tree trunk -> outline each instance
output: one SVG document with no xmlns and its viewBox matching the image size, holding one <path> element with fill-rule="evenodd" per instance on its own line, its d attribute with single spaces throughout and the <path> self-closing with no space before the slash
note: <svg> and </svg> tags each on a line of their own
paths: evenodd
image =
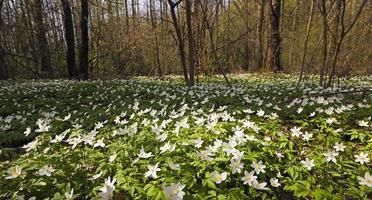
<svg viewBox="0 0 372 200">
<path fill-rule="evenodd" d="M 3 47 L 3 41 L 1 37 L 0 40 L 0 80 L 5 80 L 9 78 L 9 76 L 6 62 L 5 57 L 5 49 Z M 2 13 L 1 13 L 4 0 L 0 0 L 0 33 L 3 34 L 3 26 Z"/>
<path fill-rule="evenodd" d="M 320 11 L 322 15 L 323 29 L 323 40 L 322 59 L 322 63 L 320 73 L 320 81 L 319 85 L 323 85 L 324 81 L 324 74 L 326 65 L 328 50 L 328 30 L 327 25 L 328 27 L 326 4 L 326 0 L 321 0 L 321 7 Z"/>
<path fill-rule="evenodd" d="M 88 27 L 88 15 L 89 13 L 88 0 L 81 0 L 81 17 L 80 21 L 81 37 L 81 43 L 79 59 L 79 78 L 85 80 L 89 79 L 88 67 L 89 63 L 88 58 L 89 42 Z"/>
<path fill-rule="evenodd" d="M 76 76 L 77 75 L 77 71 L 75 59 L 75 39 L 73 23 L 72 15 L 69 0 L 61 0 L 63 8 L 64 16 L 64 23 L 65 37 L 67 49 L 66 55 L 67 69 L 70 78 L 72 78 Z"/>
<path fill-rule="evenodd" d="M 173 23 L 177 37 L 178 41 L 178 45 L 180 56 L 180 58 L 183 70 L 183 73 L 186 85 L 190 85 L 187 69 L 185 52 L 184 45 L 184 41 L 182 35 L 181 29 L 178 22 L 176 13 L 175 9 L 178 5 L 180 2 L 174 3 L 172 0 L 168 0 L 168 2 L 170 6 L 171 15 Z"/>
<path fill-rule="evenodd" d="M 194 53 L 195 55 L 194 43 L 192 22 L 191 9 L 191 4 L 190 0 L 185 0 L 186 10 L 186 18 L 188 37 L 188 43 L 189 49 L 188 47 L 189 55 L 188 53 L 189 60 L 188 65 L 189 63 L 189 75 L 190 79 L 189 82 L 189 86 L 194 86 L 195 82 L 194 73 L 195 60 Z"/>
<path fill-rule="evenodd" d="M 128 4 L 128 0 L 124 0 L 125 14 L 125 18 L 127 29 L 126 31 L 129 31 L 130 24 L 129 19 L 129 11 Z"/>
<path fill-rule="evenodd" d="M 301 69 L 299 78 L 299 82 L 303 81 L 302 80 L 305 67 L 305 62 L 307 53 L 307 49 L 309 37 L 312 23 L 314 8 L 315 3 L 313 2 L 316 0 L 312 0 L 311 6 L 310 13 L 308 21 L 306 34 L 305 39 L 304 46 L 304 50 L 301 63 Z"/>
<path fill-rule="evenodd" d="M 283 69 L 280 62 L 280 40 L 281 42 L 280 33 L 280 12 L 281 0 L 270 0 L 270 16 L 270 32 L 268 50 L 268 62 L 267 66 L 270 71 L 279 72 L 283 71 Z"/>
<path fill-rule="evenodd" d="M 158 34 L 156 28 L 154 12 L 155 8 L 154 7 L 155 2 L 152 2 L 155 0 L 149 0 L 150 2 L 150 17 L 152 30 L 154 33 L 155 44 L 156 52 L 156 61 L 158 72 L 158 74 L 161 78 L 162 74 L 160 59 L 160 52 L 159 47 Z"/>
<path fill-rule="evenodd" d="M 258 18 L 257 33 L 256 31 L 257 37 L 256 43 L 257 51 L 257 64 L 256 66 L 257 70 L 261 70 L 263 65 L 263 56 L 264 52 L 263 45 L 264 47 L 263 40 L 263 29 L 265 21 L 265 16 L 264 12 L 265 8 L 265 0 L 260 0 L 258 3 Z"/>
<path fill-rule="evenodd" d="M 43 21 L 43 4 L 42 0 L 35 0 L 33 1 L 34 5 L 34 22 L 36 26 L 36 33 L 38 40 L 38 46 L 40 55 L 41 73 L 43 77 L 48 78 L 53 78 L 53 70 L 51 66 L 51 60 L 49 47 L 48 43 L 47 36 L 46 28 Z"/>
</svg>

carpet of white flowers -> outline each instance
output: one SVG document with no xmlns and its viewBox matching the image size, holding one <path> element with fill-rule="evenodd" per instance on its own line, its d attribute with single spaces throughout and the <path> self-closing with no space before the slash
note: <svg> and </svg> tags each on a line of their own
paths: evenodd
<svg viewBox="0 0 372 200">
<path fill-rule="evenodd" d="M 169 199 L 173 200 L 194 199 L 372 199 L 372 124 L 371 120 L 372 110 L 371 77 L 358 77 L 342 82 L 342 86 L 326 89 L 318 87 L 315 80 L 300 85 L 296 84 L 296 76 L 290 75 L 271 76 L 251 75 L 238 75 L 229 78 L 233 87 L 228 87 L 221 78 L 203 78 L 198 86 L 186 88 L 179 77 L 171 77 L 161 80 L 142 78 L 127 81 L 119 80 L 82 82 L 68 80 L 0 82 L 0 199 Z"/>
</svg>

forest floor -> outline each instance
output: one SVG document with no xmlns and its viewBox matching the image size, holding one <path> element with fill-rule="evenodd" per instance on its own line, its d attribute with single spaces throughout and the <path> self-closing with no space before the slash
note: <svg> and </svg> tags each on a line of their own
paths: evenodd
<svg viewBox="0 0 372 200">
<path fill-rule="evenodd" d="M 372 87 L 371 77 L 355 77 L 343 82 L 343 86 L 325 89 L 318 87 L 316 78 L 303 84 L 296 84 L 298 78 L 293 75 L 272 75 L 258 76 L 248 75 L 229 76 L 232 87 L 227 86 L 221 77 L 200 79 L 199 85 L 187 89 L 179 77 L 168 77 L 163 80 L 141 77 L 131 80 L 119 80 L 82 82 L 67 80 L 0 82 L 0 198 L 74 199 L 79 197 L 111 199 L 287 199 L 303 197 L 313 199 L 370 199 L 372 194 L 372 166 L 370 160 L 372 153 L 372 92 L 360 92 Z"/>
</svg>

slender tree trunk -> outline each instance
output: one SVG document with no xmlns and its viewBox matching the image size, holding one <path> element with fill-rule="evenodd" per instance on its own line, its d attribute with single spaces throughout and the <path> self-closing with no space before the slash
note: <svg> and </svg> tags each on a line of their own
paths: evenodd
<svg viewBox="0 0 372 200">
<path fill-rule="evenodd" d="M 303 81 L 302 80 L 305 67 L 305 63 L 307 52 L 308 41 L 309 39 L 311 27 L 313 18 L 314 8 L 315 3 L 313 2 L 316 0 L 312 0 L 311 6 L 310 13 L 308 21 L 306 34 L 304 44 L 304 50 L 301 63 L 301 69 L 299 78 L 299 82 Z"/>
<path fill-rule="evenodd" d="M 5 80 L 9 78 L 8 76 L 8 72 L 6 63 L 5 58 L 5 52 L 4 47 L 3 49 L 1 42 L 0 44 L 0 80 Z"/>
<path fill-rule="evenodd" d="M 320 83 L 318 83 L 322 86 L 324 82 L 325 71 L 327 58 L 328 52 L 328 26 L 326 4 L 326 0 L 321 0 L 321 8 L 320 10 L 322 15 L 323 29 L 323 39 L 322 58 L 322 63 L 320 73 Z"/>
<path fill-rule="evenodd" d="M 270 33 L 268 51 L 268 62 L 267 67 L 268 67 L 270 71 L 279 72 L 283 71 L 283 69 L 280 62 L 280 44 L 281 40 L 280 35 L 280 12 L 281 0 L 270 0 L 270 16 Z"/>
<path fill-rule="evenodd" d="M 257 55 L 257 64 L 256 66 L 257 70 L 261 70 L 263 66 L 263 60 L 264 50 L 263 45 L 264 47 L 263 40 L 263 34 L 265 19 L 265 15 L 264 10 L 265 12 L 265 7 L 266 1 L 264 0 L 260 0 L 258 3 L 258 22 L 256 35 L 257 41 L 256 39 Z"/>
<path fill-rule="evenodd" d="M 297 30 L 299 18 L 298 14 L 299 6 L 299 1 L 297 1 L 294 11 L 292 13 L 291 18 L 295 18 L 293 20 L 293 26 L 292 26 L 289 28 L 291 32 L 291 38 L 289 51 L 288 66 L 290 69 L 293 65 L 293 59 L 294 49 L 297 43 L 298 43 L 298 39 Z"/>
<path fill-rule="evenodd" d="M 340 25 L 341 15 L 343 15 L 343 8 L 344 10 L 342 3 L 343 0 L 339 0 L 335 2 L 335 12 L 334 10 L 335 15 L 333 20 L 334 21 L 329 23 L 333 25 L 332 26 L 328 26 L 328 29 L 333 29 L 333 31 L 330 31 L 330 35 L 331 35 L 329 43 L 329 51 L 328 53 L 329 55 L 326 61 L 327 65 L 325 70 L 327 75 L 325 75 L 325 79 L 329 74 L 329 77 L 333 77 L 334 69 L 332 66 L 333 58 L 336 53 L 339 39 L 340 39 L 340 34 L 341 30 L 340 29 Z M 326 86 L 329 84 L 325 82 L 324 81 L 324 85 Z"/>
<path fill-rule="evenodd" d="M 195 62 L 195 55 L 194 43 L 192 21 L 191 4 L 190 0 L 185 0 L 186 10 L 186 18 L 188 37 L 188 44 L 189 48 L 188 49 L 189 53 L 188 54 L 189 60 L 188 65 L 189 63 L 189 74 L 190 78 L 189 82 L 189 86 L 194 86 L 195 82 L 194 72 Z"/>
<path fill-rule="evenodd" d="M 129 31 L 130 24 L 129 19 L 129 11 L 128 4 L 128 0 L 124 0 L 125 14 L 125 20 L 127 28 L 127 31 Z"/>
<path fill-rule="evenodd" d="M 0 0 L 0 35 L 1 33 L 0 40 L 0 80 L 5 80 L 9 78 L 9 77 L 6 60 L 5 59 L 5 50 L 3 46 L 3 42 L 4 42 L 2 37 L 3 33 L 3 28 L 4 30 L 3 23 L 4 25 L 2 18 L 2 13 L 1 13 L 4 0 Z"/>
<path fill-rule="evenodd" d="M 38 40 L 38 45 L 40 56 L 41 72 L 43 76 L 49 78 L 53 78 L 53 70 L 51 66 L 51 60 L 49 47 L 47 38 L 47 34 L 45 25 L 43 21 L 43 4 L 42 0 L 33 0 L 35 12 L 34 17 L 34 22 L 36 26 L 36 33 Z"/>
<path fill-rule="evenodd" d="M 88 24 L 89 11 L 88 0 L 81 0 L 81 17 L 80 21 L 81 37 L 81 43 L 79 59 L 79 78 L 85 80 L 89 78 L 88 68 L 89 64 L 88 57 L 89 45 Z"/>
<path fill-rule="evenodd" d="M 183 73 L 186 85 L 190 85 L 187 68 L 185 52 L 183 36 L 182 35 L 181 29 L 178 22 L 176 13 L 175 9 L 178 5 L 180 2 L 174 3 L 172 0 L 168 0 L 168 2 L 170 6 L 170 10 L 173 23 L 177 37 L 178 41 L 178 49 L 179 47 L 180 58 L 183 70 Z"/>
<path fill-rule="evenodd" d="M 72 14 L 70 5 L 69 0 L 61 0 L 63 8 L 64 16 L 64 23 L 65 37 L 67 49 L 66 55 L 67 69 L 70 78 L 72 78 L 76 76 L 77 75 L 77 71 L 75 59 L 75 39 L 73 23 Z"/>
<path fill-rule="evenodd" d="M 152 30 L 154 34 L 155 43 L 156 53 L 156 61 L 158 72 L 158 74 L 161 78 L 162 74 L 160 59 L 160 52 L 159 47 L 158 34 L 156 28 L 154 12 L 154 0 L 149 0 L 150 2 L 150 17 Z"/>
<path fill-rule="evenodd" d="M 131 3 L 132 15 L 133 27 L 135 30 L 136 26 L 136 19 L 135 21 L 136 17 L 136 5 L 135 0 L 132 0 Z"/>
</svg>

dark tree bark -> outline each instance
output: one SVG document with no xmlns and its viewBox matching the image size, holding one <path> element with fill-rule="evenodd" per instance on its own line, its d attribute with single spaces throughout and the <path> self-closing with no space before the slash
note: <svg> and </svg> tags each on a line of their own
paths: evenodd
<svg viewBox="0 0 372 200">
<path fill-rule="evenodd" d="M 48 43 L 47 36 L 46 28 L 43 21 L 43 4 L 42 0 L 35 0 L 33 1 L 34 5 L 34 22 L 36 26 L 36 33 L 38 40 L 38 46 L 40 55 L 41 73 L 43 77 L 48 78 L 53 78 L 53 70 L 51 66 L 51 60 L 49 47 Z"/>
<path fill-rule="evenodd" d="M 70 79 L 71 78 L 75 77 L 77 75 L 77 71 L 75 59 L 75 38 L 74 31 L 73 22 L 70 4 L 69 5 L 69 0 L 61 0 L 63 8 L 64 16 L 64 27 L 67 50 L 66 55 L 67 68 Z"/>
<path fill-rule="evenodd" d="M 5 59 L 5 51 L 2 47 L 1 45 L 3 44 L 0 44 L 0 80 L 5 80 L 9 78 L 8 73 L 7 67 Z"/>
<path fill-rule="evenodd" d="M 128 0 L 124 0 L 125 14 L 125 22 L 126 20 L 127 31 L 128 31 L 130 26 L 129 17 L 129 11 L 128 4 Z"/>
<path fill-rule="evenodd" d="M 319 7 L 322 17 L 323 27 L 323 31 L 322 38 L 323 36 L 322 59 L 322 63 L 320 71 L 320 85 L 323 85 L 325 76 L 326 60 L 327 62 L 328 52 L 328 24 L 327 15 L 326 0 L 321 0 L 321 4 Z"/>
<path fill-rule="evenodd" d="M 185 53 L 184 42 L 181 29 L 178 22 L 176 13 L 175 9 L 181 1 L 182 0 L 180 0 L 177 2 L 173 2 L 172 0 L 168 0 L 168 2 L 170 6 L 171 15 L 173 23 L 177 37 L 178 41 L 178 47 L 180 55 L 181 64 L 182 64 L 184 78 L 187 86 L 188 84 L 189 86 L 189 79 L 187 70 L 186 59 Z"/>
<path fill-rule="evenodd" d="M 81 43 L 79 59 L 79 78 L 85 80 L 89 79 L 88 67 L 89 63 L 88 58 L 89 45 L 88 24 L 88 15 L 89 13 L 88 0 L 81 0 L 81 17 L 80 21 L 81 37 Z"/>
<path fill-rule="evenodd" d="M 281 40 L 280 35 L 280 24 L 281 0 L 270 0 L 269 2 L 270 10 L 269 8 L 270 14 L 269 12 L 270 22 L 270 32 L 268 50 L 268 60 L 267 67 L 268 67 L 270 71 L 279 72 L 283 71 L 283 69 L 280 62 L 280 44 Z"/>
<path fill-rule="evenodd" d="M 5 51 L 3 47 L 3 37 L 2 39 L 0 35 L 0 80 L 5 80 L 9 78 L 9 76 L 7 66 L 5 59 Z M 3 25 L 2 14 L 1 12 L 4 1 L 5 0 L 0 0 L 0 34 L 3 34 Z"/>
<path fill-rule="evenodd" d="M 257 61 L 256 68 L 259 70 L 261 70 L 263 65 L 263 58 L 264 50 L 263 45 L 264 47 L 263 40 L 263 34 L 264 36 L 263 29 L 265 21 L 265 17 L 264 13 L 266 0 L 260 0 L 258 3 L 258 16 L 257 35 L 256 43 L 257 51 Z"/>
<path fill-rule="evenodd" d="M 189 82 L 189 86 L 194 86 L 195 82 L 194 74 L 195 58 L 194 40 L 193 36 L 192 23 L 191 8 L 191 4 L 190 0 L 185 0 L 186 10 L 186 18 L 188 37 L 188 47 L 189 45 L 188 51 L 189 63 L 188 61 L 189 67 L 189 74 L 190 78 Z"/>
</svg>

